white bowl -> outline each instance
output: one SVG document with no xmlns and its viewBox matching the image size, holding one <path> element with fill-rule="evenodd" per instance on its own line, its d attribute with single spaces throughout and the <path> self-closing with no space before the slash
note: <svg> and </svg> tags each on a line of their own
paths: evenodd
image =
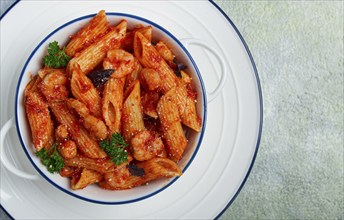
<svg viewBox="0 0 344 220">
<path fill-rule="evenodd" d="M 44 179 L 51 183 L 55 187 L 72 196 L 91 202 L 103 204 L 123 204 L 138 201 L 155 195 L 163 190 L 173 186 L 173 183 L 184 176 L 168 179 L 161 179 L 142 186 L 127 190 L 121 190 L 113 191 L 101 189 L 98 185 L 91 185 L 81 190 L 72 190 L 70 186 L 70 180 L 59 175 L 49 173 L 38 157 L 36 156 L 26 115 L 24 104 L 24 90 L 30 79 L 30 75 L 35 74 L 42 67 L 41 62 L 43 57 L 46 53 L 46 49 L 49 43 L 56 40 L 61 45 L 66 45 L 69 36 L 74 34 L 96 14 L 92 14 L 75 19 L 59 27 L 43 39 L 33 51 L 28 58 L 23 68 L 18 82 L 16 94 L 15 121 L 20 141 L 25 152 L 34 167 Z M 202 119 L 202 128 L 199 133 L 189 130 L 188 134 L 188 145 L 184 153 L 183 159 L 178 163 L 184 173 L 192 162 L 198 151 L 201 145 L 206 123 L 207 115 L 207 97 L 201 75 L 193 59 L 190 54 L 181 42 L 169 32 L 161 26 L 151 21 L 134 15 L 118 13 L 107 13 L 107 17 L 111 24 L 115 24 L 124 19 L 128 21 L 128 29 L 138 24 L 149 25 L 153 26 L 153 40 L 163 40 L 172 45 L 172 49 L 178 60 L 188 67 L 187 71 L 191 75 L 197 94 L 197 108 L 198 114 Z M 197 41 L 192 41 L 196 44 L 203 44 Z M 221 85 L 219 85 L 217 90 L 221 90 Z M 190 43 L 191 41 L 184 42 Z"/>
</svg>

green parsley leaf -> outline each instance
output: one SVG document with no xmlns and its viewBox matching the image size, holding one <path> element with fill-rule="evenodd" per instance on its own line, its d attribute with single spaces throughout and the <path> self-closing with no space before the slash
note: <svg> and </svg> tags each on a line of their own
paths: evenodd
<svg viewBox="0 0 344 220">
<path fill-rule="evenodd" d="M 112 134 L 112 136 L 107 140 L 102 140 L 104 141 L 100 142 L 100 146 L 107 154 L 114 163 L 115 165 L 119 165 L 124 162 L 128 160 L 128 153 L 125 148 L 129 145 L 126 143 L 125 142 L 123 138 L 120 134 L 116 132 L 117 133 Z"/>
<path fill-rule="evenodd" d="M 65 48 L 64 48 L 61 50 L 59 46 L 57 41 L 56 41 L 49 43 L 47 52 L 49 53 L 43 58 L 43 62 L 45 66 L 56 68 L 61 68 L 66 67 L 70 59 L 70 58 L 65 52 Z"/>
<path fill-rule="evenodd" d="M 55 143 L 50 149 L 46 150 L 43 148 L 39 151 L 36 152 L 36 155 L 40 158 L 41 158 L 42 163 L 45 165 L 50 173 L 59 173 L 60 171 L 64 166 L 64 162 L 62 157 L 59 153 L 57 149 L 57 144 Z"/>
</svg>

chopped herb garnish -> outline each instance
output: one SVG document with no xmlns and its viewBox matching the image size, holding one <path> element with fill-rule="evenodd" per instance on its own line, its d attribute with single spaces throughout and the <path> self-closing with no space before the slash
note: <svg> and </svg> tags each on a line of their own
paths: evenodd
<svg viewBox="0 0 344 220">
<path fill-rule="evenodd" d="M 48 45 L 47 55 L 43 58 L 43 62 L 45 66 L 56 68 L 61 68 L 66 67 L 70 59 L 70 58 L 65 52 L 65 48 L 64 48 L 61 50 L 56 40 Z"/>
<path fill-rule="evenodd" d="M 55 142 L 50 149 L 46 150 L 43 148 L 35 153 L 40 158 L 41 158 L 42 163 L 45 165 L 50 173 L 58 173 L 64 166 L 64 162 L 62 157 L 59 153 L 57 149 L 57 145 Z"/>
<path fill-rule="evenodd" d="M 127 161 L 128 159 L 128 153 L 126 149 L 125 149 L 128 145 L 120 134 L 116 132 L 117 133 L 112 134 L 112 135 L 109 140 L 104 140 L 100 142 L 100 146 L 107 154 L 114 163 L 115 165 L 119 165 L 122 163 Z"/>
</svg>

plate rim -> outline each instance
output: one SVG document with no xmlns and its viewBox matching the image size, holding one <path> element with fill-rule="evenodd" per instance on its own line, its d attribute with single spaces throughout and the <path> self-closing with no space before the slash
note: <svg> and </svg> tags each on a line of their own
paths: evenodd
<svg viewBox="0 0 344 220">
<path fill-rule="evenodd" d="M 20 0 L 16 0 L 13 4 L 8 7 L 0 17 L 0 21 L 1 20 L 6 16 L 8 12 L 14 8 Z M 3 211 L 10 219 L 14 219 L 14 217 L 5 209 L 1 203 L 0 202 L 0 207 Z"/>
<path fill-rule="evenodd" d="M 209 0 L 210 3 L 223 15 L 233 28 L 240 39 L 240 40 L 245 48 L 246 51 L 252 65 L 254 73 L 256 79 L 257 87 L 259 102 L 259 123 L 257 137 L 257 141 L 255 149 L 255 151 L 252 158 L 251 163 L 246 173 L 246 174 L 237 190 L 234 195 L 223 209 L 214 219 L 217 219 L 222 216 L 223 213 L 229 208 L 236 198 L 240 193 L 244 186 L 251 172 L 255 162 L 255 160 L 257 156 L 260 144 L 262 134 L 263 124 L 263 99 L 261 85 L 259 76 L 257 68 L 252 55 L 247 44 L 244 39 L 239 30 L 234 23 L 229 17 L 214 1 L 215 0 Z"/>
<path fill-rule="evenodd" d="M 249 48 L 239 30 L 233 22 L 229 17 L 217 4 L 214 0 L 206 0 L 209 2 L 221 13 L 236 33 L 245 49 L 254 72 L 255 79 L 257 84 L 256 83 L 257 88 L 259 105 L 259 123 L 257 135 L 257 139 L 255 149 L 251 159 L 250 164 L 246 172 L 245 176 L 239 186 L 232 198 L 228 201 L 227 205 L 220 211 L 214 219 L 217 219 L 222 216 L 225 211 L 229 208 L 236 198 L 240 193 L 244 186 L 251 172 L 255 162 L 255 160 L 258 154 L 261 139 L 262 135 L 263 123 L 263 98 L 260 80 L 257 68 L 252 55 Z M 12 10 L 21 0 L 16 0 L 9 8 L 5 10 L 3 14 L 0 17 L 1 21 L 11 9 Z M 10 213 L 4 208 L 2 204 L 0 204 L 1 209 L 12 219 L 14 219 Z"/>
</svg>

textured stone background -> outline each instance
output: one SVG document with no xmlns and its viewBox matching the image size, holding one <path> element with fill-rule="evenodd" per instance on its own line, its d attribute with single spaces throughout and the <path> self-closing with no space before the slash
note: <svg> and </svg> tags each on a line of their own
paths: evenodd
<svg viewBox="0 0 344 220">
<path fill-rule="evenodd" d="M 249 47 L 255 61 L 261 81 L 264 106 L 264 115 L 263 132 L 259 152 L 254 166 L 246 184 L 236 199 L 220 219 L 344 219 L 344 155 L 343 136 L 344 110 L 343 23 L 343 1 L 222 1 L 214 1 L 225 11 L 238 28 Z M 1 13 L 12 1 L 1 1 Z M 7 219 L 6 215 L 1 211 L 1 219 Z"/>
<path fill-rule="evenodd" d="M 343 1 L 216 1 L 229 16 L 236 25 L 246 41 L 255 60 L 261 81 L 264 105 L 264 116 L 263 131 L 260 148 L 253 170 L 244 188 L 232 205 L 221 218 L 226 219 L 344 219 L 343 140 L 343 32 Z"/>
</svg>

